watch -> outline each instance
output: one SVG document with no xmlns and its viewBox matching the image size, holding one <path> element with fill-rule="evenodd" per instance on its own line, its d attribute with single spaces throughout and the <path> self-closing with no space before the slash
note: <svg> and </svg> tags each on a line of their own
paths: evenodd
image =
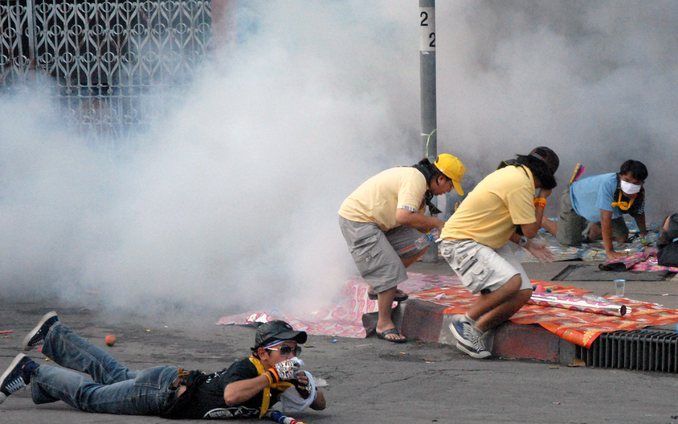
<svg viewBox="0 0 678 424">
<path fill-rule="evenodd" d="M 519 243 L 518 241 L 519 246 L 524 247 L 528 244 L 528 238 L 523 235 L 521 237 L 520 235 Z"/>
</svg>

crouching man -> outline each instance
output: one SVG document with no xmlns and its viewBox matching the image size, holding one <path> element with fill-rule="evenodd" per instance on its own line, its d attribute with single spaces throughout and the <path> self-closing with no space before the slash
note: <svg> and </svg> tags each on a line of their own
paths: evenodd
<svg viewBox="0 0 678 424">
<path fill-rule="evenodd" d="M 559 166 L 558 156 L 548 147 L 538 147 L 527 155 L 518 155 L 516 160 L 485 177 L 470 193 L 446 223 L 441 234 L 440 252 L 461 280 L 463 285 L 474 293 L 481 294 L 465 315 L 455 315 L 449 329 L 458 342 L 456 347 L 474 358 L 485 358 L 491 355 L 484 341 L 485 333 L 508 319 L 530 299 L 532 291 L 530 281 L 513 250 L 521 246 L 541 260 L 552 260 L 552 255 L 545 245 L 531 241 L 541 226 L 546 200 L 556 185 L 554 174 Z"/>
<path fill-rule="evenodd" d="M 274 321 L 261 325 L 257 330 L 251 356 L 233 363 L 229 368 L 210 374 L 194 371 L 187 371 L 175 366 L 158 366 L 133 372 L 103 350 L 89 343 L 60 321 L 56 312 L 47 313 L 23 341 L 24 350 L 28 351 L 43 342 L 42 353 L 60 366 L 40 365 L 24 354 L 18 354 L 0 378 L 0 404 L 12 394 L 30 383 L 33 402 L 39 404 L 62 400 L 73 407 L 86 412 L 134 415 L 152 415 L 170 418 L 257 418 L 265 416 L 272 405 L 281 400 L 284 411 L 294 413 L 309 407 L 318 410 L 325 409 L 325 396 L 316 386 L 313 376 L 309 372 L 300 370 L 301 361 L 297 358 L 308 335 L 302 331 L 294 331 L 290 325 L 282 321 Z"/>
</svg>

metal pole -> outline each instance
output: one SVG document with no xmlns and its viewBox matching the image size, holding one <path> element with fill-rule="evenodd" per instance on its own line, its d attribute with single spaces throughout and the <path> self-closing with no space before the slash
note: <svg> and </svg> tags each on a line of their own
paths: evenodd
<svg viewBox="0 0 678 424">
<path fill-rule="evenodd" d="M 437 149 L 436 130 L 437 126 L 436 115 L 436 70 L 435 33 L 435 0 L 419 0 L 420 51 L 420 84 L 421 106 L 421 137 L 425 157 L 433 161 L 437 155 Z"/>
<path fill-rule="evenodd" d="M 424 155 L 433 162 L 437 155 L 437 149 L 436 130 L 437 126 L 436 117 L 436 83 L 435 26 L 435 0 L 419 0 L 420 51 L 420 70 L 421 136 Z M 433 243 L 429 243 L 429 249 L 421 260 L 427 263 L 434 263 L 438 261 L 437 246 Z"/>
</svg>

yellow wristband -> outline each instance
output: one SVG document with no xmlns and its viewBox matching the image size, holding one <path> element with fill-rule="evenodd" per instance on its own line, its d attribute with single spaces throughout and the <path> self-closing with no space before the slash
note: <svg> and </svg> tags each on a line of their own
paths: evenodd
<svg viewBox="0 0 678 424">
<path fill-rule="evenodd" d="M 534 202 L 535 207 L 540 207 L 545 208 L 547 204 L 547 202 L 546 198 L 542 198 L 538 197 L 539 198 L 534 198 L 533 202 Z"/>
</svg>

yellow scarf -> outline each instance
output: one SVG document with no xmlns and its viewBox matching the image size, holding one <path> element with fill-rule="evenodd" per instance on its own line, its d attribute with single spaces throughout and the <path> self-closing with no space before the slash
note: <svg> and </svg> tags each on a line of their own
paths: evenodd
<svg viewBox="0 0 678 424">
<path fill-rule="evenodd" d="M 260 418 L 264 417 L 265 414 L 268 410 L 270 405 L 271 395 L 271 388 L 275 389 L 282 392 L 293 385 L 288 382 L 278 382 L 280 383 L 275 383 L 265 388 L 262 393 L 262 403 L 260 409 Z M 249 359 L 254 366 L 257 370 L 258 375 L 262 375 L 265 371 L 264 367 L 260 360 L 254 356 L 250 356 Z"/>
<path fill-rule="evenodd" d="M 617 207 L 621 210 L 624 211 L 628 211 L 631 207 L 632 206 L 635 199 L 635 197 L 628 202 L 620 200 L 622 199 L 622 194 L 621 189 L 618 196 L 618 200 L 616 202 L 612 202 L 611 205 L 613 207 Z"/>
</svg>

